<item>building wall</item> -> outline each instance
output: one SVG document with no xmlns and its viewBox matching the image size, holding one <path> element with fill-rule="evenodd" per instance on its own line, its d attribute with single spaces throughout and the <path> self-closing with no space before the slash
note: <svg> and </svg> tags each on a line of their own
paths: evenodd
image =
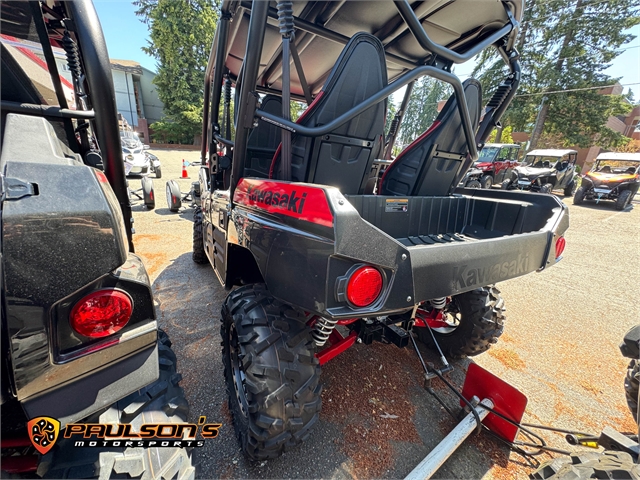
<svg viewBox="0 0 640 480">
<path fill-rule="evenodd" d="M 112 69 L 112 75 L 118 112 L 122 114 L 130 125 L 134 127 L 138 125 L 138 119 L 134 89 L 133 78 L 131 73 Z"/>
<path fill-rule="evenodd" d="M 143 67 L 142 68 L 143 73 L 140 77 L 140 93 L 141 93 L 145 117 L 148 124 L 151 124 L 162 119 L 163 115 L 163 104 L 160 100 L 157 93 L 157 87 L 152 82 L 155 77 L 155 73 Z"/>
</svg>

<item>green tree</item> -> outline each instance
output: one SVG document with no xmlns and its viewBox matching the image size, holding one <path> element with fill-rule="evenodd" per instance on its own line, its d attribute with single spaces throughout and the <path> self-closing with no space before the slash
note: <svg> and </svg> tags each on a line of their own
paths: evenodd
<svg viewBox="0 0 640 480">
<path fill-rule="evenodd" d="M 405 145 L 409 143 L 426 131 L 438 115 L 438 102 L 449 97 L 450 91 L 449 86 L 430 77 L 423 77 L 415 82 L 401 125 L 397 143 L 401 145 Z"/>
<path fill-rule="evenodd" d="M 502 123 L 512 125 L 514 130 L 532 131 L 530 147 L 534 148 L 545 133 L 560 138 L 565 146 L 575 145 L 585 147 L 595 144 L 609 148 L 625 141 L 623 137 L 606 126 L 608 117 L 626 113 L 630 106 L 621 95 L 601 95 L 598 88 L 618 81 L 604 73 L 615 57 L 621 53 L 621 48 L 636 37 L 623 32 L 640 23 L 640 6 L 636 0 L 533 0 L 527 4 L 517 44 L 520 50 L 523 75 L 519 92 Z M 504 68 L 493 52 L 487 51 L 482 54 L 473 74 L 479 74 L 485 92 L 491 93 L 504 75 Z"/>
<path fill-rule="evenodd" d="M 201 134 L 203 97 L 204 74 L 218 19 L 218 7 L 214 0 L 136 0 L 132 3 L 138 8 L 136 13 L 149 28 L 149 39 L 147 47 L 143 47 L 143 51 L 156 59 L 158 72 L 154 80 L 158 90 L 158 95 L 164 106 L 165 118 L 161 121 L 151 125 L 156 135 L 163 134 L 167 139 L 182 143 L 192 143 L 195 136 Z"/>
</svg>

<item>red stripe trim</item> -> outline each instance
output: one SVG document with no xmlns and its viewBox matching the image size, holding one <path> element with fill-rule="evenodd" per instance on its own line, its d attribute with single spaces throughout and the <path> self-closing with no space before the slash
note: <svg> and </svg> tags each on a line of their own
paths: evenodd
<svg viewBox="0 0 640 480">
<path fill-rule="evenodd" d="M 314 187 L 307 184 L 249 178 L 242 178 L 235 189 L 233 199 L 235 203 L 258 209 L 272 214 L 288 216 L 304 221 L 328 227 L 333 227 L 333 214 L 329 205 L 325 192 L 322 188 Z"/>
</svg>

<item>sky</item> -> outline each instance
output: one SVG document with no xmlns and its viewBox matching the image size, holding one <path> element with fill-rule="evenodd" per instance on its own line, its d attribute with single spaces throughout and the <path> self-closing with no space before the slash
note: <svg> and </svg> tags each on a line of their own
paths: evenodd
<svg viewBox="0 0 640 480">
<path fill-rule="evenodd" d="M 141 48 L 147 44 L 148 29 L 135 14 L 136 9 L 130 1 L 118 0 L 93 0 L 100 19 L 111 58 L 137 61 L 146 68 L 156 72 L 156 61 L 142 52 Z M 640 24 L 628 31 L 637 37 L 631 42 L 623 47 L 627 50 L 616 58 L 611 66 L 605 73 L 615 78 L 621 77 L 620 84 L 636 84 L 624 88 L 625 93 L 631 88 L 636 102 L 640 102 Z M 455 68 L 455 72 L 463 80 L 467 78 L 473 69 L 474 65 L 472 60 Z"/>
</svg>

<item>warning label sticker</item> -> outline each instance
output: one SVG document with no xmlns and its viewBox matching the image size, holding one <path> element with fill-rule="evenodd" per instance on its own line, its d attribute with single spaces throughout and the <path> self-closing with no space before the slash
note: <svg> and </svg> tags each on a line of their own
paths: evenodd
<svg viewBox="0 0 640 480">
<path fill-rule="evenodd" d="M 408 199 L 393 198 L 391 199 L 386 199 L 385 212 L 408 212 Z"/>
</svg>

